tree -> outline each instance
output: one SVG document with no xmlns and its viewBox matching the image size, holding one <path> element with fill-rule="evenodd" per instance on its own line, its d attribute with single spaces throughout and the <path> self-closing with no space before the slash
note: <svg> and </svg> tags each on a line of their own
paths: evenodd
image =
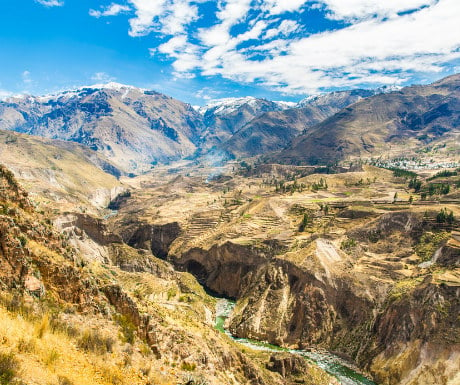
<svg viewBox="0 0 460 385">
<path fill-rule="evenodd" d="M 308 213 L 304 213 L 303 216 L 302 220 L 299 226 L 299 232 L 304 232 L 306 228 L 310 221 L 310 219 Z"/>
<path fill-rule="evenodd" d="M 450 214 L 448 214 L 446 208 L 442 208 L 438 214 L 437 214 L 436 218 L 436 222 L 441 223 L 446 223 L 448 220 L 448 216 L 449 218 Z M 453 218 L 453 212 L 452 214 L 452 220 Z"/>
<path fill-rule="evenodd" d="M 453 224 L 455 220 L 455 218 L 453 214 L 453 211 L 449 211 L 451 212 L 447 215 L 446 220 L 448 224 Z"/>
</svg>

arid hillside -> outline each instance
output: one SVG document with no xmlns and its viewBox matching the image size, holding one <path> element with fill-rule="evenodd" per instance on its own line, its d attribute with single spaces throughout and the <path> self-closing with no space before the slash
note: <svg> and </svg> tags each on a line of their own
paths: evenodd
<svg viewBox="0 0 460 385">
<path fill-rule="evenodd" d="M 127 246 L 117 235 L 110 232 L 102 220 L 83 214 L 69 214 L 56 220 L 57 229 L 46 212 L 37 212 L 31 200 L 10 171 L 0 166 L 0 379 L 3 384 L 149 384 L 292 384 L 300 380 L 307 384 L 337 384 L 336 380 L 314 364 L 302 363 L 294 374 L 282 372 L 280 367 L 271 367 L 269 362 L 295 362 L 294 356 L 245 350 L 215 328 L 216 299 L 209 296 L 190 273 L 175 271 L 169 263 L 158 259 L 150 253 Z"/>
<path fill-rule="evenodd" d="M 383 157 L 414 156 L 429 152 L 435 148 L 441 153 L 440 157 L 459 156 L 460 92 L 460 75 L 453 75 L 427 86 L 416 86 L 404 88 L 398 91 L 372 96 L 342 110 L 335 115 L 308 130 L 293 140 L 292 144 L 276 156 L 277 162 L 297 164 L 330 164 L 339 161 L 361 158 L 365 159 Z"/>
</svg>

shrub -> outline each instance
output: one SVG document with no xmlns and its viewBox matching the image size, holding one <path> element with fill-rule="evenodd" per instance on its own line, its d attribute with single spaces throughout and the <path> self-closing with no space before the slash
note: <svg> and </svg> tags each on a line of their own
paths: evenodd
<svg viewBox="0 0 460 385">
<path fill-rule="evenodd" d="M 36 344 L 34 340 L 30 339 L 20 338 L 18 341 L 17 346 L 17 350 L 22 353 L 25 353 L 32 352 L 35 350 L 36 346 Z"/>
<path fill-rule="evenodd" d="M 119 370 L 116 366 L 112 365 L 99 365 L 99 369 L 102 375 L 106 381 L 114 385 L 124 384 L 123 383 L 123 377 Z"/>
<path fill-rule="evenodd" d="M 126 317 L 122 315 L 115 315 L 114 318 L 115 320 L 121 328 L 122 336 L 122 341 L 128 343 L 133 344 L 135 340 L 135 331 L 136 329 L 133 323 Z"/>
<path fill-rule="evenodd" d="M 14 356 L 12 352 L 6 353 L 0 351 L 0 385 L 9 385 L 13 379 L 16 375 L 19 369 L 19 363 Z"/>
<path fill-rule="evenodd" d="M 102 335 L 96 331 L 90 330 L 86 330 L 80 337 L 77 341 L 77 346 L 82 349 L 96 353 L 103 354 L 108 352 L 112 352 L 114 341 L 111 337 L 106 337 Z"/>
<path fill-rule="evenodd" d="M 181 369 L 183 370 L 190 371 L 194 371 L 196 368 L 196 364 L 194 363 L 189 363 L 185 361 L 183 361 L 181 365 Z"/>
<path fill-rule="evenodd" d="M 207 385 L 209 384 L 205 378 L 201 376 L 197 376 L 190 374 L 188 374 L 184 376 L 182 380 L 181 385 Z"/>
<path fill-rule="evenodd" d="M 431 259 L 435 252 L 441 245 L 445 241 L 450 237 L 450 233 L 442 231 L 444 232 L 427 232 L 423 234 L 420 238 L 418 243 L 415 247 L 416 254 L 420 257 L 422 261 L 427 261 Z"/>
<path fill-rule="evenodd" d="M 59 353 L 56 349 L 52 348 L 48 353 L 45 359 L 45 364 L 48 365 L 53 365 L 59 358 Z"/>
<path fill-rule="evenodd" d="M 28 241 L 26 237 L 22 235 L 21 234 L 18 238 L 19 241 L 22 248 L 26 246 L 27 242 Z"/>
<path fill-rule="evenodd" d="M 346 238 L 341 242 L 340 249 L 343 250 L 348 250 L 352 249 L 357 246 L 357 245 L 356 241 L 352 238 Z"/>
</svg>

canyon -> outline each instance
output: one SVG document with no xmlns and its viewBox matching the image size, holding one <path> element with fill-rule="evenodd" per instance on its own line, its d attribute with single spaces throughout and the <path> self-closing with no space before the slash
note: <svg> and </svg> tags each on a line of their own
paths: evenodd
<svg viewBox="0 0 460 385">
<path fill-rule="evenodd" d="M 198 110 L 159 93 L 116 84 L 83 88 L 53 96 L 16 98 L 0 103 L 0 322 L 1 362 L 10 362 L 10 380 L 16 383 L 91 384 L 345 384 L 337 376 L 293 351 L 331 353 L 378 385 L 456 385 L 460 380 L 460 204 L 460 153 L 458 123 L 458 74 L 430 85 L 383 91 L 355 90 L 309 98 L 295 105 L 250 98 L 225 100 Z M 223 327 L 233 338 L 216 328 L 218 297 L 236 302 Z M 271 345 L 273 350 L 259 349 L 238 343 L 238 338 Z M 72 369 L 72 357 L 79 369 Z"/>
</svg>

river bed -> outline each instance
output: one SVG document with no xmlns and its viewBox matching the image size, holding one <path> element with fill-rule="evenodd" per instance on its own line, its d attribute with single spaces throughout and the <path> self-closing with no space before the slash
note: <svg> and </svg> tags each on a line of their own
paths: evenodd
<svg viewBox="0 0 460 385">
<path fill-rule="evenodd" d="M 287 352 L 303 356 L 309 361 L 314 363 L 321 368 L 338 379 L 342 385 L 378 385 L 356 371 L 349 364 L 339 357 L 327 352 L 298 350 L 284 348 L 264 342 L 252 340 L 244 338 L 235 338 L 225 327 L 225 322 L 230 315 L 234 308 L 236 302 L 226 299 L 219 298 L 217 302 L 216 311 L 216 328 L 227 335 L 235 341 L 241 344 L 256 350 L 260 350 L 272 352 Z"/>
</svg>

